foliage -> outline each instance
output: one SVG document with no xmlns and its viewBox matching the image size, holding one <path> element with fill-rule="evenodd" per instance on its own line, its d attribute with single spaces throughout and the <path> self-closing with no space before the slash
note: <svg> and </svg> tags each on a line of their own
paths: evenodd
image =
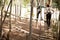
<svg viewBox="0 0 60 40">
<path fill-rule="evenodd" d="M 23 4 L 25 8 L 28 4 L 29 4 L 30 0 L 23 0 Z"/>
<path fill-rule="evenodd" d="M 2 0 L 0 0 L 0 7 L 2 4 Z"/>
<path fill-rule="evenodd" d="M 53 0 L 54 6 L 58 8 L 60 11 L 60 0 Z"/>
<path fill-rule="evenodd" d="M 9 0 L 5 0 L 5 4 L 8 4 L 9 2 Z"/>
<path fill-rule="evenodd" d="M 2 6 L 3 2 L 3 0 L 0 0 L 0 8 Z M 7 3 L 8 5 L 8 1 L 10 0 L 4 0 L 6 5 Z"/>
</svg>

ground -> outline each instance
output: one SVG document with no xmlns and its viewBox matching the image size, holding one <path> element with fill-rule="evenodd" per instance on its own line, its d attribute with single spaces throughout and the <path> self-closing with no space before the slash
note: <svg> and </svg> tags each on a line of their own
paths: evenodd
<svg viewBox="0 0 60 40">
<path fill-rule="evenodd" d="M 29 22 L 30 24 L 29 19 L 21 19 L 21 20 L 18 18 L 17 17 L 15 21 L 15 18 L 12 18 L 11 21 L 11 32 L 9 34 L 9 39 L 12 40 L 28 40 L 29 38 Z M 44 21 L 42 21 L 41 21 L 37 23 L 38 27 L 37 29 L 36 22 L 34 19 L 32 22 L 32 40 L 40 40 L 38 39 L 45 40 L 55 40 L 57 39 L 53 37 L 53 33 L 52 28 L 51 26 L 50 29 L 47 29 L 47 24 L 44 22 L 44 26 L 40 23 Z M 8 26 L 9 22 L 8 18 L 6 18 L 6 19 L 3 26 L 3 33 L 5 37 L 7 38 L 7 34 L 9 30 L 9 24 Z M 5 38 L 3 39 L 5 40 Z M 6 34 L 4 34 L 4 33 L 5 33 Z"/>
</svg>

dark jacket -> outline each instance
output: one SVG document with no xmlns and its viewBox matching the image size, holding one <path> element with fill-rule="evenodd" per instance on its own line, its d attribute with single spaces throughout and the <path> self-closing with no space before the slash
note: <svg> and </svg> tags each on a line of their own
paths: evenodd
<svg viewBox="0 0 60 40">
<path fill-rule="evenodd" d="M 49 19 L 50 21 L 51 17 L 51 12 L 48 12 L 46 15 L 46 19 Z"/>
</svg>

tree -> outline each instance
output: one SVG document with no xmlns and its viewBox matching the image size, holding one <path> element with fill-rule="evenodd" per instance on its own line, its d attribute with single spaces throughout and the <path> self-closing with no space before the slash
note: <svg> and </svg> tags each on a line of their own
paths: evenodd
<svg viewBox="0 0 60 40">
<path fill-rule="evenodd" d="M 22 3 L 21 0 L 20 1 L 20 22 L 21 20 L 21 7 L 22 9 L 21 4 Z"/>
<path fill-rule="evenodd" d="M 30 19 L 29 31 L 29 40 L 33 39 L 31 38 L 32 36 L 32 19 L 33 7 L 33 0 L 30 1 L 31 5 L 31 8 Z"/>
<path fill-rule="evenodd" d="M 60 0 L 53 0 L 53 3 L 55 3 L 54 6 L 60 10 Z"/>
<path fill-rule="evenodd" d="M 1 4 L 0 3 L 1 7 L 0 5 L 1 9 L 1 20 L 0 31 L 0 40 L 2 40 L 2 30 L 3 24 L 7 16 L 7 12 L 5 14 L 4 18 L 3 19 L 2 21 L 3 13 L 3 11 L 5 4 L 7 1 L 8 0 L 0 0 Z M 11 6 L 10 3 L 11 5 L 12 0 L 10 0 L 10 2 L 7 8 L 7 11 L 8 11 L 9 6 Z M 2 2 L 1 3 L 1 1 L 2 1 Z M 11 11 L 10 12 L 11 14 Z M 11 19 L 11 18 L 10 17 L 10 19 Z"/>
<path fill-rule="evenodd" d="M 12 5 L 12 0 L 10 0 L 10 12 L 9 16 L 10 14 L 9 19 L 9 31 L 7 35 L 7 39 L 5 40 L 9 40 L 9 35 L 11 31 L 11 17 Z"/>
<path fill-rule="evenodd" d="M 2 7 L 1 12 L 1 19 L 0 30 L 0 40 L 2 40 L 2 25 L 3 27 L 2 23 L 3 11 L 5 4 L 5 0 L 0 0 L 1 5 L 0 3 L 1 6 L 0 7 Z"/>
<path fill-rule="evenodd" d="M 59 9 L 60 12 L 60 0 L 53 0 L 54 4 L 55 2 L 54 6 Z M 60 34 L 60 26 L 59 28 L 59 36 Z M 60 39 L 60 35 L 58 38 L 58 40 Z M 60 15 L 59 13 L 59 17 L 60 19 Z"/>
</svg>

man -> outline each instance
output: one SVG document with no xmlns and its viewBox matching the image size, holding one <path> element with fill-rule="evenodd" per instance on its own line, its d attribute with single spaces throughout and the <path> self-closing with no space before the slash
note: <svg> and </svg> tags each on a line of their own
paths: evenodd
<svg viewBox="0 0 60 40">
<path fill-rule="evenodd" d="M 39 5 L 37 9 L 38 9 L 37 16 L 37 20 L 39 17 L 40 12 L 41 13 L 40 7 Z"/>
<path fill-rule="evenodd" d="M 48 11 L 46 15 L 46 19 L 48 27 L 50 26 L 51 14 L 50 9 L 48 9 Z"/>
</svg>

